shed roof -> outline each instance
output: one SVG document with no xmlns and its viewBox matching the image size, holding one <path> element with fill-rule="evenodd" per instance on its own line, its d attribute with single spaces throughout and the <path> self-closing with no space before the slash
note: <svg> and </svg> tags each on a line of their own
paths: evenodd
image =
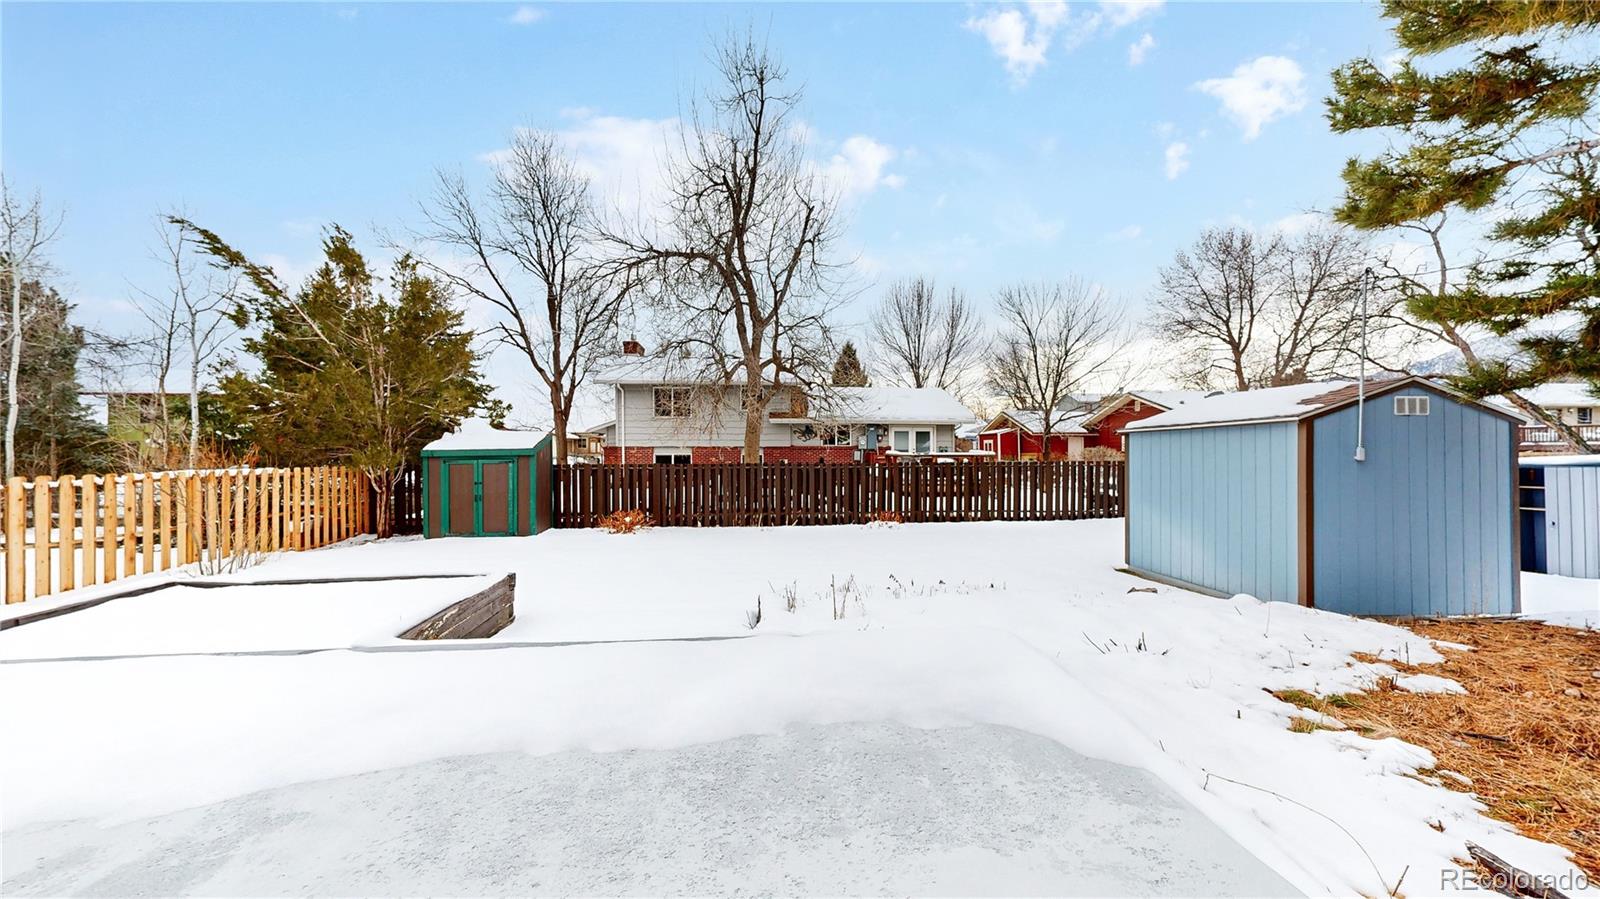
<svg viewBox="0 0 1600 899">
<path fill-rule="evenodd" d="M 423 452 L 486 450 L 533 450 L 544 438 L 545 434 L 529 431 L 501 430 L 493 427 L 487 419 L 474 418 L 462 421 L 456 430 L 437 439 L 424 446 Z"/>
<path fill-rule="evenodd" d="M 1179 407 L 1129 424 L 1123 431 L 1133 431 L 1212 427 L 1236 424 L 1250 424 L 1301 420 L 1320 416 L 1356 402 L 1360 393 L 1357 381 L 1337 380 L 1212 395 L 1186 403 Z M 1370 399 L 1407 386 L 1421 386 L 1446 394 L 1465 405 L 1473 406 L 1489 414 L 1515 421 L 1516 417 L 1498 408 L 1472 399 L 1423 377 L 1407 376 L 1366 382 L 1365 394 Z"/>
</svg>

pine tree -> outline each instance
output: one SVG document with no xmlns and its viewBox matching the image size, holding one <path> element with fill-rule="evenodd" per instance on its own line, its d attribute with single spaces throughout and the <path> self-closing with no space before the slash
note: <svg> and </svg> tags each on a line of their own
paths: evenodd
<svg viewBox="0 0 1600 899">
<path fill-rule="evenodd" d="M 1427 321 L 1482 325 L 1501 335 L 1517 333 L 1535 321 L 1557 315 L 1578 321 L 1577 328 L 1556 336 L 1522 336 L 1525 359 L 1483 361 L 1458 378 L 1458 386 L 1478 396 L 1497 394 L 1565 377 L 1583 378 L 1600 388 L 1600 205 L 1594 179 L 1600 143 L 1594 117 L 1600 62 L 1560 43 L 1600 28 L 1600 2 L 1585 0 L 1446 2 L 1439 0 L 1384 0 L 1383 11 L 1408 58 L 1391 72 L 1368 58 L 1353 61 L 1333 72 L 1334 95 L 1327 100 L 1329 121 L 1336 132 L 1386 129 L 1401 138 L 1394 148 L 1369 160 L 1351 159 L 1343 171 L 1346 193 L 1336 218 L 1365 230 L 1418 222 L 1451 209 L 1511 211 L 1489 232 L 1501 251 L 1472 266 L 1447 291 L 1413 296 L 1408 305 L 1412 313 Z M 1432 73 L 1417 68 L 1415 61 L 1438 57 L 1453 60 L 1470 50 L 1467 62 Z"/>
<path fill-rule="evenodd" d="M 104 465 L 104 431 L 93 421 L 79 399 L 82 391 L 77 375 L 77 363 L 85 341 L 83 329 L 70 322 L 72 306 L 55 289 L 32 280 L 22 282 L 23 349 L 18 376 L 18 423 L 16 435 L 16 474 L 24 476 L 68 474 L 92 471 Z M 4 392 L 6 373 L 0 369 L 0 392 Z M 10 321 L 0 319 L 0 331 L 9 331 Z M 0 284 L 8 292 L 9 281 Z"/>
<path fill-rule="evenodd" d="M 837 387 L 863 387 L 870 386 L 869 379 L 858 357 L 858 353 L 852 342 L 846 341 L 832 370 L 831 385 Z"/>
<path fill-rule="evenodd" d="M 253 264 L 210 232 L 185 222 L 219 264 L 238 268 L 256 289 L 241 310 L 241 323 L 254 323 L 259 329 L 243 341 L 243 349 L 260 363 L 258 372 L 228 371 L 219 384 L 224 405 L 267 458 L 281 464 L 318 464 L 337 458 L 364 470 L 377 491 L 378 535 L 390 534 L 389 495 L 407 462 L 415 459 L 423 445 L 451 429 L 488 398 L 461 309 L 443 282 L 423 275 L 409 256 L 395 262 L 385 291 L 348 233 L 334 225 L 324 242 L 325 263 L 292 293 L 266 268 Z"/>
</svg>

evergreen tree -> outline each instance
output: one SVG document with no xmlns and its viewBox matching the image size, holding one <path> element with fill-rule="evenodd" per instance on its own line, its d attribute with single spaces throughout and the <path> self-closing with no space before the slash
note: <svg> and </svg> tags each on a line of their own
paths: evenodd
<svg viewBox="0 0 1600 899">
<path fill-rule="evenodd" d="M 831 385 L 837 387 L 863 387 L 870 386 L 869 379 L 858 357 L 858 353 L 852 342 L 846 341 L 832 370 Z"/>
<path fill-rule="evenodd" d="M 21 476 L 72 474 L 94 471 L 104 464 L 104 431 L 93 421 L 79 399 L 82 391 L 77 375 L 78 359 L 84 345 L 84 330 L 70 322 L 72 306 L 56 290 L 32 280 L 22 282 L 23 347 L 18 376 L 18 421 L 16 435 L 16 473 Z M 0 392 L 5 392 L 7 373 L 0 369 Z M 5 314 L 0 331 L 10 331 L 9 314 Z M 0 280 L 0 285 L 9 293 L 9 280 Z"/>
<path fill-rule="evenodd" d="M 1600 387 L 1600 209 L 1594 180 L 1600 135 L 1595 129 L 1595 101 L 1600 82 L 1600 62 L 1561 42 L 1600 27 L 1600 2 L 1588 0 L 1445 2 L 1438 0 L 1384 0 L 1383 11 L 1408 58 L 1391 72 L 1370 59 L 1355 60 L 1333 72 L 1334 95 L 1327 100 L 1329 119 L 1335 131 L 1391 130 L 1401 138 L 1395 147 L 1369 160 L 1351 159 L 1343 169 L 1347 195 L 1335 213 L 1340 220 L 1366 230 L 1418 222 L 1453 208 L 1476 213 L 1496 206 L 1513 214 L 1495 224 L 1490 235 L 1503 250 L 1470 267 L 1448 290 L 1417 294 L 1408 302 L 1412 313 L 1428 321 L 1481 325 L 1500 335 L 1515 333 L 1537 320 L 1560 314 L 1578 325 L 1559 336 L 1523 336 L 1524 358 L 1514 365 L 1505 360 L 1483 360 L 1458 379 L 1459 386 L 1478 396 L 1495 394 L 1574 376 Z M 1472 53 L 1465 62 L 1431 73 L 1417 68 L 1416 59 L 1458 59 L 1464 50 Z"/>
<path fill-rule="evenodd" d="M 405 464 L 416 458 L 423 445 L 453 428 L 487 397 L 461 309 L 443 282 L 421 274 L 412 258 L 403 257 L 392 267 L 386 292 L 347 232 L 334 225 L 324 243 L 325 262 L 297 291 L 280 285 L 270 270 L 249 261 L 210 232 L 185 222 L 220 265 L 238 268 L 255 288 L 239 312 L 240 323 L 259 328 L 243 341 L 244 350 L 260 363 L 256 373 L 235 367 L 220 379 L 224 406 L 267 459 L 282 464 L 318 464 L 337 458 L 364 470 L 377 490 L 378 534 L 390 534 L 389 496 Z"/>
</svg>

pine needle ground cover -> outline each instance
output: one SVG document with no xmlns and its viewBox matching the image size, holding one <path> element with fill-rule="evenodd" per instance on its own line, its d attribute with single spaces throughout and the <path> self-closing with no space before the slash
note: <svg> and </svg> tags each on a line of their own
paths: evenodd
<svg viewBox="0 0 1600 899">
<path fill-rule="evenodd" d="M 1594 878 L 1600 878 L 1600 632 L 1505 620 L 1405 621 L 1408 628 L 1437 642 L 1445 660 L 1440 664 L 1411 665 L 1391 660 L 1383 661 L 1406 674 L 1428 674 L 1452 679 L 1466 688 L 1466 694 L 1408 692 L 1385 680 L 1376 691 L 1322 697 L 1277 695 L 1285 700 L 1321 712 L 1364 734 L 1377 737 L 1394 736 L 1427 749 L 1436 757 L 1438 778 L 1446 787 L 1476 793 L 1491 816 L 1512 824 L 1527 836 L 1569 848 L 1577 865 Z"/>
</svg>

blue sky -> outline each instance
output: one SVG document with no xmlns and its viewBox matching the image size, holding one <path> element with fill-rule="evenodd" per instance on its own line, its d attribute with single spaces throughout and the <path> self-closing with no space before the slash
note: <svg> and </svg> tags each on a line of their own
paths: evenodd
<svg viewBox="0 0 1600 899">
<path fill-rule="evenodd" d="M 1393 48 L 1375 3 L 634 5 L 630 4 L 5 4 L 0 7 L 0 148 L 7 177 L 66 213 L 54 261 L 85 318 L 112 330 L 137 327 L 127 302 L 135 286 L 160 286 L 149 251 L 156 212 L 177 205 L 249 253 L 297 277 L 314 262 L 321 227 L 336 221 L 376 247 L 375 229 L 414 226 L 436 167 L 458 167 L 479 176 L 516 126 L 562 131 L 608 194 L 646 183 L 662 130 L 708 75 L 707 45 L 730 28 L 762 31 L 805 87 L 803 114 L 819 164 L 839 177 L 850 206 L 846 253 L 857 258 L 861 297 L 843 311 L 846 325 L 862 320 L 879 287 L 899 275 L 927 274 L 983 300 L 1008 280 L 1078 276 L 1104 285 L 1138 314 L 1158 268 L 1208 224 L 1239 222 L 1262 228 L 1336 201 L 1342 160 L 1375 149 L 1374 138 L 1333 135 L 1321 115 L 1330 69 L 1356 55 L 1386 56 Z"/>
</svg>

